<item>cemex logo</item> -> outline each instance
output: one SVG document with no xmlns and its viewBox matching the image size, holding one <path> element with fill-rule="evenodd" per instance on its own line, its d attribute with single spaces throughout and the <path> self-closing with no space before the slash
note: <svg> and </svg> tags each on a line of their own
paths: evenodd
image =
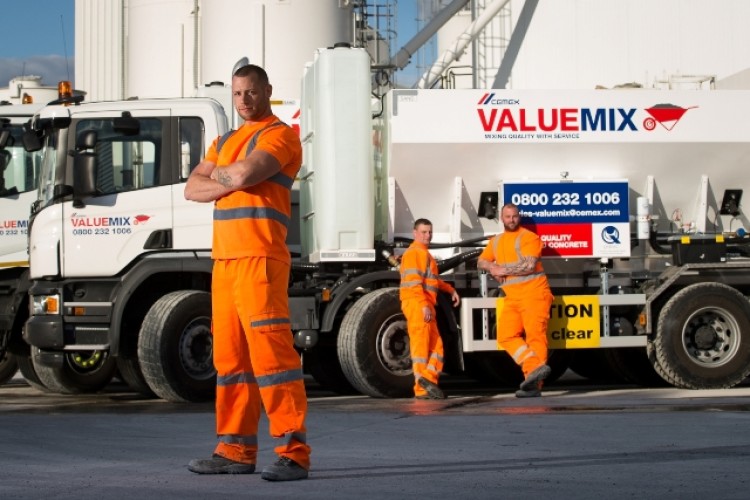
<svg viewBox="0 0 750 500">
<path fill-rule="evenodd" d="M 506 98 L 496 98 L 494 93 L 485 93 L 477 104 L 477 114 L 484 132 L 624 132 L 640 130 L 637 117 L 638 108 L 578 108 L 570 107 L 548 108 L 528 108 L 521 106 L 520 99 Z M 653 131 L 659 124 L 668 131 L 672 130 L 676 124 L 688 110 L 695 107 L 684 108 L 671 104 L 658 104 L 644 110 L 648 115 L 642 122 L 642 130 Z"/>
</svg>

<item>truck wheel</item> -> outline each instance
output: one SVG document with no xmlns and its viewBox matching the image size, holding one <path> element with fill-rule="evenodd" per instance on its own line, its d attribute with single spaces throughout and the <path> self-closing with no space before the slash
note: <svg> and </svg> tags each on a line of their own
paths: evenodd
<svg viewBox="0 0 750 500">
<path fill-rule="evenodd" d="M 169 293 L 155 302 L 144 318 L 138 339 L 138 357 L 143 375 L 149 386 L 158 397 L 173 402 L 199 402 L 213 400 L 215 396 L 216 382 L 216 372 L 213 364 L 211 324 L 211 298 L 208 292 L 189 290 L 182 290 Z"/>
<path fill-rule="evenodd" d="M 375 397 L 410 397 L 413 393 L 414 378 L 412 370 L 406 319 L 401 311 L 398 288 L 384 288 L 364 295 L 349 310 L 344 317 L 339 331 L 337 348 L 342 370 L 352 385 L 363 394 Z"/>
<path fill-rule="evenodd" d="M 134 358 L 118 356 L 116 362 L 120 377 L 128 386 L 132 390 L 146 397 L 154 397 L 155 393 L 148 384 L 141 370 L 138 359 Z"/>
<path fill-rule="evenodd" d="M 33 388 L 42 392 L 48 393 L 51 392 L 41 381 L 34 367 L 31 355 L 26 356 L 19 355 L 16 357 L 20 373 L 28 384 Z"/>
<path fill-rule="evenodd" d="M 99 392 L 109 384 L 116 370 L 115 361 L 109 355 L 107 351 L 98 350 L 92 351 L 64 352 L 62 366 L 58 367 L 51 367 L 37 363 L 35 356 L 32 353 L 32 361 L 34 369 L 43 386 L 55 393 L 66 394 L 78 394 Z"/>
<path fill-rule="evenodd" d="M 677 387 L 696 389 L 712 389 L 732 387 L 741 382 L 750 375 L 750 303 L 743 294 L 731 287 L 720 283 L 698 283 L 685 287 L 668 300 L 659 315 L 656 335 L 654 339 L 652 357 L 658 373 L 668 382 Z"/>
<path fill-rule="evenodd" d="M 338 357 L 336 346 L 318 345 L 313 348 L 303 351 L 302 357 L 303 367 L 315 380 L 319 384 L 324 388 L 332 391 L 340 395 L 349 395 L 359 393 L 351 384 L 342 370 Z"/>
<path fill-rule="evenodd" d="M 4 384 L 11 380 L 15 375 L 18 370 L 18 365 L 16 357 L 12 354 L 6 351 L 5 351 L 0 359 L 0 385 Z"/>
</svg>

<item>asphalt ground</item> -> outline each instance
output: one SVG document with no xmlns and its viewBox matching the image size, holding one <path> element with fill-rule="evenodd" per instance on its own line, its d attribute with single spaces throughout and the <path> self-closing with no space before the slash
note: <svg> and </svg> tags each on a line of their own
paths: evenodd
<svg viewBox="0 0 750 500">
<path fill-rule="evenodd" d="M 189 459 L 209 457 L 215 443 L 213 406 L 209 404 L 175 404 L 138 397 L 116 382 L 99 395 L 64 396 L 39 393 L 17 378 L 0 388 L 0 499 L 211 499 L 215 498 L 410 499 L 644 499 L 749 499 L 750 435 L 750 385 L 726 390 L 693 391 L 670 388 L 648 389 L 623 385 L 598 386 L 564 377 L 539 398 L 517 399 L 509 388 L 479 387 L 467 379 L 444 379 L 447 400 L 377 399 L 361 396 L 337 396 L 309 383 L 308 440 L 313 449 L 310 479 L 278 484 L 262 480 L 259 475 L 196 475 L 185 469 Z M 265 417 L 261 422 L 259 468 L 276 460 Z"/>
</svg>

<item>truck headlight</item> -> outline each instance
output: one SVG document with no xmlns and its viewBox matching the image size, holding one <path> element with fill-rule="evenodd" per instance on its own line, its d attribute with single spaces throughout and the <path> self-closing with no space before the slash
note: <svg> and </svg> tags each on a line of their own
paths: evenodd
<svg viewBox="0 0 750 500">
<path fill-rule="evenodd" d="M 60 295 L 41 295 L 32 297 L 31 314 L 34 315 L 56 315 L 60 313 Z"/>
</svg>

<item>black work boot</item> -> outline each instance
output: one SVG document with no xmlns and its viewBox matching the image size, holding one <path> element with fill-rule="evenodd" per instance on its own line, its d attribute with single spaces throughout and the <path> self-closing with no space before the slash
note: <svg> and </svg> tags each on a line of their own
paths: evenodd
<svg viewBox="0 0 750 500">
<path fill-rule="evenodd" d="M 422 388 L 426 390 L 431 399 L 446 399 L 445 395 L 441 389 L 434 383 L 422 377 L 418 379 L 418 383 Z"/>
<path fill-rule="evenodd" d="M 523 391 L 528 391 L 533 389 L 537 389 L 537 384 L 548 377 L 551 373 L 551 368 L 545 364 L 538 367 L 531 372 L 529 374 L 523 382 L 522 381 L 519 388 Z"/>
</svg>

